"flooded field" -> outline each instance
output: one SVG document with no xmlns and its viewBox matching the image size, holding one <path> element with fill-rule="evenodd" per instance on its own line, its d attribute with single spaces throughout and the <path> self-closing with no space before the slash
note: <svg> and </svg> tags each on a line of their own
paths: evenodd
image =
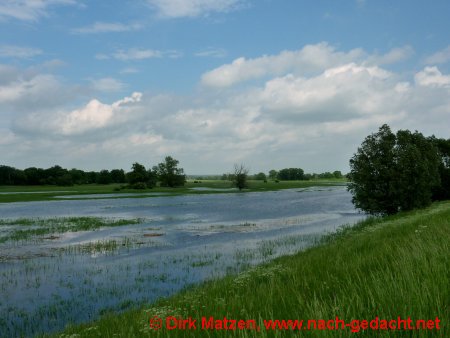
<svg viewBox="0 0 450 338">
<path fill-rule="evenodd" d="M 122 311 L 137 304 L 148 303 L 172 294 L 187 286 L 231 273 L 236 273 L 251 266 L 285 254 L 289 254 L 312 245 L 326 232 L 335 230 L 339 225 L 355 222 L 364 217 L 356 211 L 351 203 L 351 197 L 344 187 L 322 187 L 256 193 L 235 193 L 204 195 L 162 196 L 136 199 L 130 198 L 83 200 L 57 200 L 53 201 L 0 204 L 0 213 L 0 336 L 15 337 L 59 330 L 68 324 L 91 320 L 108 311 Z"/>
</svg>

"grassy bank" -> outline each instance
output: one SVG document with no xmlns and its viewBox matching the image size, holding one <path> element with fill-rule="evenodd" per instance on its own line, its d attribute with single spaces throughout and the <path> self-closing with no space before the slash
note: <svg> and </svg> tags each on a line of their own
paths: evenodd
<svg viewBox="0 0 450 338">
<path fill-rule="evenodd" d="M 130 189 L 121 189 L 122 184 L 115 184 L 101 185 L 97 184 L 81 185 L 77 185 L 68 187 L 54 186 L 0 186 L 0 203 L 22 202 L 35 201 L 55 200 L 55 196 L 87 195 L 104 194 L 118 194 L 118 197 L 106 197 L 109 198 L 121 198 L 120 194 L 129 193 L 138 194 L 135 196 L 126 196 L 130 198 L 152 197 L 147 194 L 161 193 L 169 195 L 200 194 L 223 193 L 235 193 L 235 190 L 229 190 L 233 187 L 230 181 L 220 180 L 207 180 L 197 181 L 189 180 L 185 186 L 176 188 L 158 187 L 151 189 L 140 190 Z M 265 183 L 262 181 L 249 181 L 249 188 L 244 190 L 248 192 L 255 191 L 271 191 L 294 188 L 303 188 L 315 186 L 325 186 L 342 185 L 346 183 L 345 179 L 328 180 L 322 179 L 317 180 L 305 181 L 282 181 L 278 182 L 272 181 Z M 207 190 L 194 190 L 198 188 L 223 189 L 223 191 Z M 89 196 L 77 198 L 78 199 L 91 199 L 96 197 Z"/>
<path fill-rule="evenodd" d="M 80 337 L 184 337 L 188 336 L 255 337 L 293 336 L 291 331 L 266 330 L 263 320 L 276 319 L 333 319 L 337 316 L 349 323 L 353 320 L 392 319 L 403 318 L 440 320 L 440 330 L 400 331 L 364 331 L 363 335 L 377 337 L 450 337 L 450 301 L 450 202 L 435 204 L 427 209 L 398 215 L 380 220 L 368 220 L 351 229 L 346 229 L 326 239 L 321 245 L 295 255 L 280 258 L 270 263 L 250 270 L 237 276 L 229 276 L 188 290 L 173 297 L 161 300 L 153 305 L 120 314 L 110 314 L 93 323 L 71 327 L 57 337 L 67 337 L 75 334 Z M 207 317 L 249 320 L 254 319 L 261 330 L 201 330 L 201 320 L 203 316 Z M 149 319 L 155 316 L 165 319 L 168 316 L 197 319 L 197 330 L 152 330 L 149 326 Z M 313 331 L 303 330 L 297 335 L 316 337 L 340 337 L 355 336 L 349 328 L 337 331 Z M 356 331 L 356 321 L 352 326 Z"/>
</svg>

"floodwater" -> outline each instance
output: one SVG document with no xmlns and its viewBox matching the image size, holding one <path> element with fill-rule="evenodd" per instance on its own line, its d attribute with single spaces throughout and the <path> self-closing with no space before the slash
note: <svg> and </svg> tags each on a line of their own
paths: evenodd
<svg viewBox="0 0 450 338">
<path fill-rule="evenodd" d="M 149 303 L 172 294 L 187 286 L 231 273 L 237 273 L 253 265 L 270 260 L 281 255 L 292 253 L 312 245 L 324 234 L 344 224 L 352 224 L 365 217 L 356 211 L 351 203 L 351 197 L 344 187 L 323 187 L 319 188 L 293 189 L 269 192 L 235 193 L 202 195 L 164 196 L 134 199 L 128 198 L 84 200 L 63 200 L 0 204 L 0 219 L 90 216 L 113 218 L 143 218 L 140 224 L 104 228 L 94 231 L 71 232 L 29 240 L 7 242 L 0 244 L 0 337 L 32 336 L 44 332 L 52 332 L 63 329 L 67 324 L 93 320 L 106 311 L 122 311 L 137 304 Z M 0 231 L 9 231 L 7 226 L 0 226 Z"/>
</svg>

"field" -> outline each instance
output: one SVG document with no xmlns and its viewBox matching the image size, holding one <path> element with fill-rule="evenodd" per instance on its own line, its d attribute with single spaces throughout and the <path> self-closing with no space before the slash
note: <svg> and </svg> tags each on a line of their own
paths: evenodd
<svg viewBox="0 0 450 338">
<path fill-rule="evenodd" d="M 170 298 L 120 314 L 107 314 L 97 321 L 89 324 L 70 327 L 54 337 L 173 337 L 200 336 L 243 337 L 269 337 L 292 336 L 293 332 L 286 330 L 265 328 L 263 320 L 302 319 L 329 320 L 337 317 L 353 325 L 337 332 L 324 330 L 302 330 L 301 336 L 322 337 L 353 337 L 362 327 L 358 321 L 379 319 L 389 320 L 399 318 L 417 320 L 433 321 L 433 329 L 406 331 L 373 331 L 369 329 L 362 333 L 366 336 L 381 337 L 401 336 L 410 337 L 448 337 L 450 333 L 450 279 L 450 202 L 434 204 L 428 209 L 406 213 L 382 219 L 368 219 L 351 228 L 344 228 L 335 234 L 325 237 L 319 245 L 294 255 L 284 256 L 239 274 L 208 282 L 197 287 L 192 287 Z M 223 324 L 223 318 L 254 321 L 261 331 L 253 330 L 250 324 L 243 330 L 209 329 L 202 330 L 198 323 L 196 330 L 177 329 L 169 330 L 165 329 L 155 330 L 150 328 L 149 321 L 152 317 L 157 324 L 156 316 L 164 320 L 168 316 L 199 321 L 202 317 L 219 319 Z"/>
<path fill-rule="evenodd" d="M 115 194 L 107 198 L 122 198 L 121 194 L 136 194 L 132 198 L 149 197 L 149 194 L 164 194 L 171 195 L 192 194 L 219 193 L 236 192 L 230 181 L 218 180 L 203 180 L 199 181 L 189 180 L 184 187 L 174 188 L 157 187 L 152 189 L 139 190 L 129 189 L 121 189 L 121 184 L 98 185 L 100 184 L 78 185 L 66 187 L 56 186 L 0 186 L 0 203 L 20 202 L 50 200 L 54 200 L 56 196 L 67 197 L 76 195 L 78 199 L 90 199 L 96 197 L 90 195 L 111 194 Z M 343 179 L 330 180 L 318 179 L 320 180 L 302 181 L 282 181 L 278 182 L 272 181 L 265 183 L 262 181 L 249 181 L 249 187 L 244 191 L 270 191 L 293 188 L 300 188 L 316 186 L 342 185 L 347 182 Z M 85 197 L 80 195 L 86 195 Z"/>
</svg>

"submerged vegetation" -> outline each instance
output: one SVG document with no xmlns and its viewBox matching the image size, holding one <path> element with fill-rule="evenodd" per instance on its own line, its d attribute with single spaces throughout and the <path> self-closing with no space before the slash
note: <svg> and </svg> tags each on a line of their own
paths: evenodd
<svg viewBox="0 0 450 338">
<path fill-rule="evenodd" d="M 0 226 L 9 226 L 13 227 L 10 231 L 3 234 L 0 233 L 0 242 L 26 240 L 34 237 L 68 232 L 87 231 L 96 230 L 103 227 L 112 227 L 136 224 L 142 223 L 144 219 L 111 219 L 96 217 L 63 217 L 59 218 L 24 218 L 8 220 L 9 219 L 0 219 Z"/>
<path fill-rule="evenodd" d="M 70 327 L 56 337 L 64 337 L 76 334 L 82 337 L 118 336 L 123 337 L 153 337 L 218 336 L 255 337 L 292 336 L 291 330 L 266 331 L 262 320 L 279 319 L 333 319 L 337 316 L 348 322 L 352 320 L 393 319 L 402 318 L 440 320 L 440 329 L 394 332 L 405 336 L 418 337 L 449 336 L 450 309 L 447 304 L 450 297 L 450 222 L 450 202 L 441 202 L 423 210 L 402 213 L 384 218 L 372 218 L 332 234 L 322 240 L 320 245 L 294 255 L 281 257 L 270 263 L 258 266 L 236 276 L 230 276 L 209 282 L 153 304 L 119 314 L 110 313 L 94 323 Z M 245 330 L 203 330 L 189 331 L 178 329 L 156 331 L 150 328 L 149 320 L 155 316 L 200 319 L 206 317 L 255 320 L 261 331 Z M 349 327 L 339 331 L 302 331 L 302 336 L 354 336 Z M 392 331 L 367 330 L 367 336 L 392 336 Z M 262 254 L 270 251 L 270 245 L 266 244 L 260 248 Z M 209 264 L 208 260 L 204 260 L 194 265 Z M 245 257 L 247 253 L 241 250 L 238 255 Z"/>
</svg>

